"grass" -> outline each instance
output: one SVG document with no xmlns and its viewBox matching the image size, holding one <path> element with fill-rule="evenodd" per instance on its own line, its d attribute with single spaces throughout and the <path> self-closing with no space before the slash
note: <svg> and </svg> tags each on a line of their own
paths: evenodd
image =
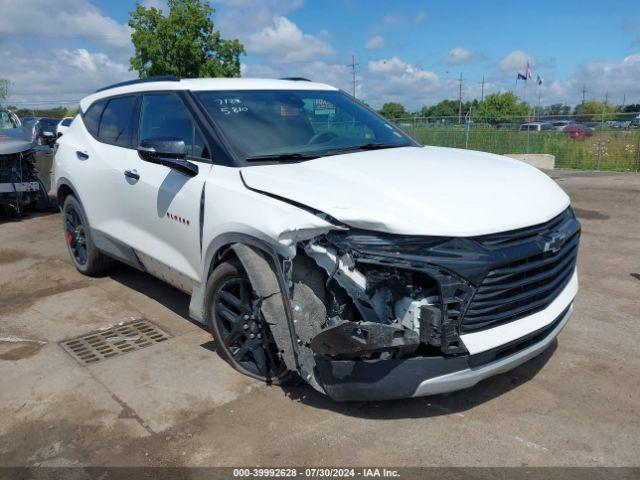
<svg viewBox="0 0 640 480">
<path fill-rule="evenodd" d="M 402 128 L 423 144 L 428 145 L 471 149 L 499 154 L 516 153 L 542 153 L 555 155 L 556 167 L 592 170 L 597 168 L 599 157 L 601 170 L 638 172 L 640 168 L 640 130 L 619 131 L 613 130 L 604 130 L 601 135 L 597 130 L 592 137 L 576 140 L 561 132 L 521 132 L 507 128 L 471 127 L 467 136 L 466 128 L 457 126 L 427 126 L 406 126 Z"/>
</svg>

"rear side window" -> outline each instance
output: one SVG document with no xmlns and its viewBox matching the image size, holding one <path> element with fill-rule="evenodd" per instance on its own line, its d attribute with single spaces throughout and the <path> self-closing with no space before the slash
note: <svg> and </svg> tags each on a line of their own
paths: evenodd
<svg viewBox="0 0 640 480">
<path fill-rule="evenodd" d="M 89 108 L 83 117 L 84 124 L 89 132 L 95 137 L 97 137 L 98 133 L 100 118 L 104 109 L 106 102 L 105 100 L 100 100 L 93 103 Z"/>
<path fill-rule="evenodd" d="M 101 117 L 98 135 L 98 139 L 103 142 L 126 147 L 133 146 L 134 119 L 137 96 L 127 96 L 110 99 Z"/>
<path fill-rule="evenodd" d="M 62 126 L 70 126 L 71 123 L 73 119 L 71 118 L 65 118 L 67 119 L 63 119 L 61 123 Z"/>
<path fill-rule="evenodd" d="M 185 106 L 177 96 L 172 94 L 146 94 L 143 98 L 140 116 L 139 137 L 140 141 L 147 139 L 171 137 L 184 140 L 189 157 L 209 159 L 210 155 L 202 136 L 193 119 Z"/>
</svg>

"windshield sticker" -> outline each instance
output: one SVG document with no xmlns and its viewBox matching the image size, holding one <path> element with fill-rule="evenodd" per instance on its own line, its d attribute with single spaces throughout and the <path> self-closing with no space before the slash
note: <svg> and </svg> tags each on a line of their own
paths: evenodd
<svg viewBox="0 0 640 480">
<path fill-rule="evenodd" d="M 330 115 L 335 114 L 335 106 L 330 102 L 326 100 L 322 99 L 316 99 L 314 102 L 314 111 L 315 115 Z"/>
<path fill-rule="evenodd" d="M 297 116 L 300 114 L 300 110 L 298 107 L 294 107 L 286 105 L 280 105 L 280 115 L 283 116 Z"/>
<path fill-rule="evenodd" d="M 246 112 L 250 109 L 242 104 L 242 100 L 238 98 L 217 98 L 213 100 L 217 103 L 219 108 L 220 112 L 226 115 L 236 114 Z"/>
</svg>

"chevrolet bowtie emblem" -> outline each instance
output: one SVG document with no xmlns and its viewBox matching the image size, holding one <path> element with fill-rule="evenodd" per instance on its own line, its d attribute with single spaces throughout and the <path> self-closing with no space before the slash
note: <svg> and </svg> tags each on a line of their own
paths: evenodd
<svg viewBox="0 0 640 480">
<path fill-rule="evenodd" d="M 550 232 L 550 233 L 542 235 L 542 240 L 544 241 L 544 245 L 543 252 L 552 252 L 554 253 L 560 250 L 566 239 L 566 235 L 562 233 L 558 232 Z"/>
</svg>

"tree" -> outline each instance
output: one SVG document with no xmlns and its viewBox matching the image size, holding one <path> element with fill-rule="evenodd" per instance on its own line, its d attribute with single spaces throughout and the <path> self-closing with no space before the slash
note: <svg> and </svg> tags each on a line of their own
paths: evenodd
<svg viewBox="0 0 640 480">
<path fill-rule="evenodd" d="M 422 116 L 433 117 L 445 117 L 456 116 L 458 113 L 458 107 L 459 109 L 458 101 L 452 100 L 443 100 L 438 103 L 430 107 L 423 107 L 420 113 Z"/>
<path fill-rule="evenodd" d="M 206 0 L 167 0 L 169 14 L 165 17 L 160 9 L 153 7 L 147 8 L 139 4 L 130 14 L 129 25 L 133 30 L 131 37 L 136 52 L 130 59 L 130 70 L 136 70 L 140 77 L 163 75 L 174 75 L 187 78 L 200 77 L 240 77 L 240 55 L 245 53 L 244 47 L 237 39 L 227 40 L 222 38 L 219 30 L 214 29 L 214 24 L 210 17 L 215 11 Z"/>
<path fill-rule="evenodd" d="M 514 94 L 510 92 L 487 95 L 474 112 L 474 118 L 481 118 L 487 121 L 503 122 L 520 121 L 521 119 L 508 118 L 511 117 L 526 117 L 530 114 L 531 110 L 530 106 L 524 102 L 518 103 L 517 98 Z"/>
<path fill-rule="evenodd" d="M 39 109 L 25 108 L 19 108 L 15 106 L 8 106 L 8 109 L 14 113 L 21 118 L 27 116 L 43 117 L 58 118 L 62 118 L 66 116 L 75 116 L 76 110 L 67 108 L 63 106 L 52 108 Z"/>
<path fill-rule="evenodd" d="M 615 117 L 615 113 L 618 113 L 619 107 L 608 102 L 603 102 L 591 100 L 578 105 L 574 108 L 574 114 L 580 121 L 600 121 L 604 115 L 604 120 L 610 120 Z"/>
<path fill-rule="evenodd" d="M 404 117 L 408 115 L 408 113 L 403 105 L 397 102 L 386 102 L 378 112 L 385 117 L 390 119 L 394 119 Z"/>
<path fill-rule="evenodd" d="M 569 115 L 571 112 L 571 107 L 565 104 L 561 103 L 558 103 L 549 105 L 544 108 L 544 114 L 549 116 L 564 115 Z"/>
</svg>

